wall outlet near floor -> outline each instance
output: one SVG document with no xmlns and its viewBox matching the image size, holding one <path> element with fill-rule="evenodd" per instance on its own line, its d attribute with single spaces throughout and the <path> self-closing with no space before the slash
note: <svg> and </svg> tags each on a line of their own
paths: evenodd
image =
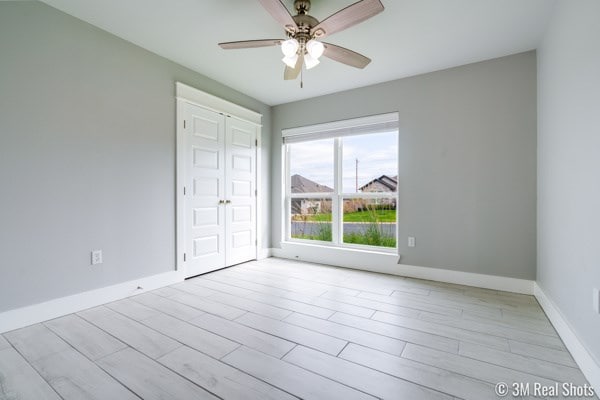
<svg viewBox="0 0 600 400">
<path fill-rule="evenodd" d="M 103 262 L 103 257 L 102 250 L 93 250 L 91 253 L 91 264 L 93 265 L 102 264 Z"/>
<path fill-rule="evenodd" d="M 598 288 L 594 288 L 593 291 L 593 303 L 594 311 L 598 314 L 600 314 L 600 291 Z"/>
<path fill-rule="evenodd" d="M 416 244 L 415 237 L 409 236 L 408 239 L 408 247 L 415 247 Z"/>
</svg>

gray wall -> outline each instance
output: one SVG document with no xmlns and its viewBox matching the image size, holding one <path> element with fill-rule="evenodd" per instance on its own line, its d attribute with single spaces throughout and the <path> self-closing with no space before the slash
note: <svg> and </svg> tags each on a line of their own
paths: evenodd
<svg viewBox="0 0 600 400">
<path fill-rule="evenodd" d="M 554 15 L 539 51 L 538 83 L 539 91 L 538 211 L 538 284 L 560 311 L 600 366 L 600 315 L 594 313 L 592 305 L 592 289 L 600 287 L 600 67 L 600 26 L 598 22 L 600 4 L 597 0 L 559 1 Z"/>
<path fill-rule="evenodd" d="M 0 2 L 0 311 L 6 310 L 150 275 L 173 270 L 175 265 L 175 81 L 180 81 L 259 112 L 264 116 L 263 142 L 264 184 L 268 189 L 269 167 L 270 107 L 70 16 L 37 2 Z M 96 268 L 90 266 L 91 249 L 104 250 L 104 264 Z M 262 235 L 269 247 L 268 222 L 263 222 Z"/>
<path fill-rule="evenodd" d="M 451 269 L 486 274 L 529 279 L 535 279 L 536 252 L 536 58 L 535 51 L 511 56 L 274 107 L 273 115 L 272 162 L 273 173 L 272 222 L 272 244 L 278 248 L 281 236 L 281 129 L 389 112 L 398 111 L 400 117 L 399 150 L 399 249 L 404 264 Z M 406 245 L 408 235 L 416 237 L 417 247 L 409 249 Z"/>
</svg>

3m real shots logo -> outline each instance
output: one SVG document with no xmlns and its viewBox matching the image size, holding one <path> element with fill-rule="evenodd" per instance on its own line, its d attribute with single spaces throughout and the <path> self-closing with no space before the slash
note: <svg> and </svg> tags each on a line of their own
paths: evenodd
<svg viewBox="0 0 600 400">
<path fill-rule="evenodd" d="M 504 397 L 508 395 L 515 397 L 534 397 L 551 398 L 555 397 L 576 398 L 590 398 L 596 396 L 593 387 L 587 384 L 581 385 L 575 385 L 571 383 L 555 383 L 552 385 L 545 385 L 538 382 L 528 383 L 530 382 L 514 382 L 510 385 L 503 382 L 498 382 L 495 387 L 495 392 L 500 397 Z"/>
</svg>

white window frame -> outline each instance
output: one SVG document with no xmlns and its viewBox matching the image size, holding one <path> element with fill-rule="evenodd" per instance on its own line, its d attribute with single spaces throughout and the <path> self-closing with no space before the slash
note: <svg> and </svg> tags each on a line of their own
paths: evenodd
<svg viewBox="0 0 600 400">
<path fill-rule="evenodd" d="M 284 212 L 284 234 L 283 241 L 298 243 L 315 244 L 326 246 L 370 250 L 395 254 L 398 250 L 398 213 L 396 213 L 396 247 L 386 247 L 347 243 L 343 243 L 343 199 L 394 199 L 398 206 L 398 192 L 370 192 L 346 193 L 342 192 L 343 156 L 343 137 L 358 135 L 364 135 L 381 132 L 398 131 L 398 113 L 390 113 L 372 116 L 303 127 L 283 130 L 282 135 L 284 139 L 283 146 L 283 166 L 285 191 L 283 208 Z M 291 193 L 290 145 L 294 143 L 334 138 L 334 192 L 304 193 Z M 332 199 L 332 242 L 295 238 L 291 237 L 291 201 L 298 198 L 305 199 Z"/>
</svg>

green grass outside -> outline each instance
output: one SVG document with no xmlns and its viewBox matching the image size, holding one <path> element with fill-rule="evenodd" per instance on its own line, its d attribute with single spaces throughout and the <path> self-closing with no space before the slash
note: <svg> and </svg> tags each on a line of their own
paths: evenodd
<svg viewBox="0 0 600 400">
<path fill-rule="evenodd" d="M 373 210 L 361 211 L 350 213 L 344 213 L 344 222 L 396 222 L 396 210 L 387 210 Z"/>
<path fill-rule="evenodd" d="M 396 248 L 396 238 L 392 236 L 384 235 L 378 222 L 371 222 L 364 225 L 360 232 L 356 232 L 344 234 L 343 239 L 343 243 Z M 321 219 L 318 221 L 314 221 L 318 223 L 317 233 L 312 235 L 306 234 L 291 235 L 295 238 L 307 240 L 332 241 L 332 228 L 329 222 L 331 220 L 329 217 L 329 221 L 326 219 Z M 322 216 L 327 214 L 321 214 Z"/>
<path fill-rule="evenodd" d="M 396 210 L 368 210 L 344 214 L 344 222 L 396 222 Z M 328 222 L 332 221 L 332 217 L 331 213 L 318 213 L 320 214 L 304 215 L 302 217 L 302 221 L 321 222 Z"/>
<path fill-rule="evenodd" d="M 344 243 L 351 244 L 358 244 L 374 246 L 396 248 L 396 239 L 393 237 L 372 235 L 355 233 L 354 233 L 344 235 Z M 331 232 L 324 232 L 317 235 L 292 235 L 293 238 L 308 240 L 315 240 L 332 242 Z"/>
<path fill-rule="evenodd" d="M 387 247 L 396 248 L 396 239 L 393 237 L 383 235 L 380 233 L 375 233 L 374 231 L 369 233 L 356 233 L 344 234 L 343 243 L 368 245 L 372 246 Z"/>
<path fill-rule="evenodd" d="M 396 222 L 396 210 L 384 209 L 369 209 L 369 210 L 353 212 L 344 214 L 344 222 L 353 223 L 365 223 L 360 232 L 344 234 L 343 243 L 396 248 L 396 237 L 384 235 L 380 227 L 380 223 L 392 223 Z M 307 240 L 332 241 L 332 236 L 331 227 L 332 213 L 318 213 L 310 215 L 301 215 L 299 219 L 294 220 L 298 222 L 313 222 L 318 223 L 317 233 L 312 235 L 304 234 L 293 235 L 292 237 Z"/>
</svg>

